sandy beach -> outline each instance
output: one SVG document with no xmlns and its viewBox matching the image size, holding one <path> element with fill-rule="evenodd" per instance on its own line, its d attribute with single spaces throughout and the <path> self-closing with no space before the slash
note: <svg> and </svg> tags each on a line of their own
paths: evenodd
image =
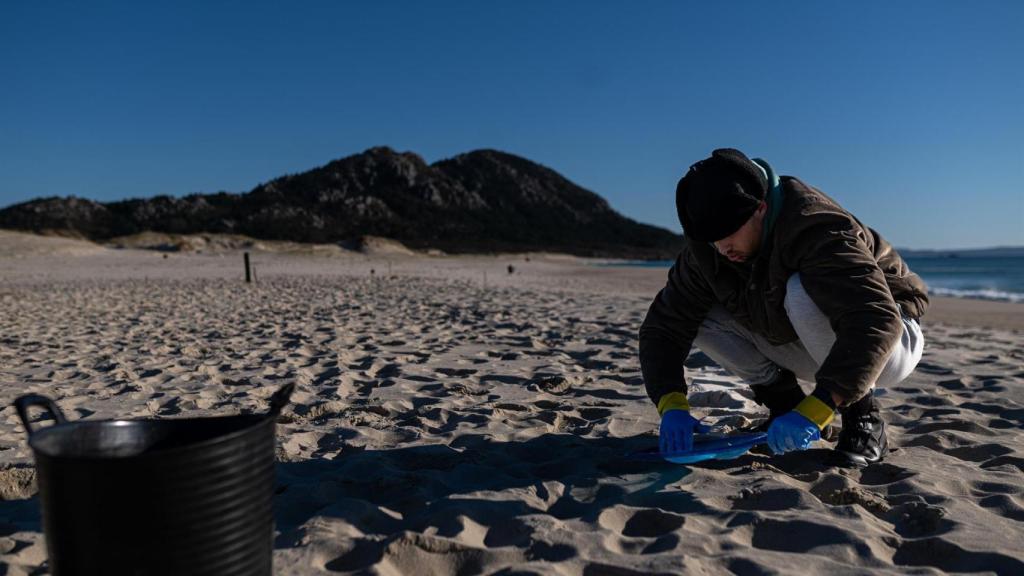
<svg viewBox="0 0 1024 576">
<path fill-rule="evenodd" d="M 275 574 L 554 574 L 567 575 L 714 574 L 1024 574 L 1024 304 L 937 298 L 924 320 L 925 356 L 913 376 L 880 396 L 894 452 L 883 462 L 863 469 L 836 469 L 822 463 L 829 444 L 779 457 L 756 454 L 692 466 L 628 461 L 625 454 L 657 444 L 658 414 L 644 393 L 637 357 L 637 332 L 649 303 L 664 281 L 666 270 L 613 267 L 559 255 L 427 256 L 383 249 L 364 253 L 300 248 L 252 251 L 257 282 L 244 284 L 240 251 L 189 253 L 107 248 L 76 240 L 0 232 L 0 561 L 8 574 L 46 574 L 33 460 L 12 401 L 29 391 L 54 397 L 70 419 L 183 417 L 267 410 L 267 398 L 286 381 L 298 384 L 292 403 L 278 422 Z M 695 350 L 688 361 L 693 409 L 730 431 L 765 417 L 742 383 Z"/>
</svg>

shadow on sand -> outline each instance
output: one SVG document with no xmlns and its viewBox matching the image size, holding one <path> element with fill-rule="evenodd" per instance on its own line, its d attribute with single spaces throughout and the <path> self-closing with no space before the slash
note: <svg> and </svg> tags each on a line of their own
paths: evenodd
<svg viewBox="0 0 1024 576">
<path fill-rule="evenodd" d="M 389 544 L 405 535 L 428 529 L 438 537 L 453 537 L 465 529 L 463 517 L 488 528 L 483 536 L 485 547 L 517 546 L 531 560 L 563 561 L 577 553 L 571 547 L 532 541 L 533 530 L 523 518 L 534 515 L 593 523 L 608 508 L 619 505 L 642 510 L 621 529 L 670 538 L 685 516 L 693 514 L 716 516 L 736 513 L 708 507 L 686 489 L 685 480 L 695 466 L 743 475 L 753 468 L 768 468 L 792 475 L 811 474 L 829 469 L 819 456 L 806 453 L 773 458 L 752 454 L 728 461 L 711 461 L 690 466 L 626 459 L 627 453 L 655 446 L 657 437 L 649 434 L 625 438 L 593 438 L 564 434 L 547 434 L 522 441 L 496 441 L 485 435 L 466 434 L 449 443 L 377 450 L 346 446 L 331 459 L 323 458 L 278 463 L 274 502 L 277 537 L 274 548 L 289 548 L 302 545 L 305 523 L 315 517 L 341 519 L 365 535 L 351 551 L 327 563 L 328 570 L 359 571 L 379 562 Z M 38 496 L 0 501 L 0 536 L 22 531 L 41 531 Z"/>
<path fill-rule="evenodd" d="M 563 434 L 547 434 L 523 441 L 495 441 L 486 436 L 467 434 L 449 444 L 421 445 L 405 448 L 342 451 L 334 460 L 321 459 L 279 463 L 275 515 L 279 532 L 276 548 L 299 546 L 306 532 L 300 527 L 314 516 L 341 519 L 365 535 L 351 551 L 328 563 L 328 570 L 351 571 L 364 569 L 380 561 L 388 545 L 409 532 L 421 533 L 428 528 L 437 536 L 454 537 L 466 528 L 465 518 L 487 528 L 482 540 L 487 547 L 515 546 L 526 549 L 526 558 L 559 562 L 577 553 L 566 546 L 554 546 L 530 539 L 533 530 L 523 518 L 540 514 L 563 520 L 576 519 L 593 524 L 607 508 L 617 505 L 657 512 L 658 518 L 637 518 L 636 530 L 652 530 L 664 522 L 666 535 L 678 528 L 685 516 L 695 514 L 717 516 L 736 513 L 708 507 L 694 497 L 684 486 L 692 467 L 660 462 L 630 461 L 626 454 L 656 445 L 656 436 L 646 434 L 629 438 L 592 438 Z M 808 474 L 829 469 L 820 456 L 804 452 L 772 459 L 773 468 L 788 474 Z M 714 461 L 693 465 L 716 470 L 734 470 L 736 474 L 749 473 L 754 462 L 765 462 L 767 457 L 749 454 L 730 461 Z"/>
</svg>

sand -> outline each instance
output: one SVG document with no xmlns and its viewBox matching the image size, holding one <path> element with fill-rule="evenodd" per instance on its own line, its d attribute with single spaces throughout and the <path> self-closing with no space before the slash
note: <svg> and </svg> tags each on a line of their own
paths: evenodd
<svg viewBox="0 0 1024 576">
<path fill-rule="evenodd" d="M 858 470 L 825 466 L 828 445 L 782 457 L 750 454 L 735 460 L 689 466 L 628 461 L 625 453 L 656 445 L 657 413 L 644 394 L 636 354 L 636 331 L 665 271 L 596 267 L 591 263 L 550 254 L 456 257 L 328 251 L 310 254 L 253 252 L 257 283 L 243 283 L 240 253 L 188 254 L 105 248 L 78 241 L 0 233 L 0 561 L 10 574 L 39 573 L 46 560 L 30 451 L 11 401 L 30 391 L 55 397 L 69 418 L 182 417 L 266 410 L 269 395 L 287 381 L 299 387 L 279 422 L 275 558 L 276 574 L 808 574 L 1024 573 L 1024 324 L 1021 305 L 940 299 L 925 323 L 926 356 L 912 377 L 881 395 L 894 452 L 882 463 Z M 689 360 L 695 411 L 731 430 L 764 417 L 738 380 L 696 352 Z"/>
</svg>

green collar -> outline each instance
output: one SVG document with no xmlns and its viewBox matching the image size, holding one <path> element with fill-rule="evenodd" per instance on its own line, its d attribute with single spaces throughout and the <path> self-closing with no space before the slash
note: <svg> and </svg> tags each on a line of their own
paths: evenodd
<svg viewBox="0 0 1024 576">
<path fill-rule="evenodd" d="M 766 242 L 773 228 L 781 209 L 783 191 L 781 185 L 780 179 L 768 162 L 760 158 L 753 158 L 753 162 L 764 171 L 770 186 L 770 189 L 766 198 L 768 210 L 766 216 L 761 239 L 762 247 Z"/>
</svg>

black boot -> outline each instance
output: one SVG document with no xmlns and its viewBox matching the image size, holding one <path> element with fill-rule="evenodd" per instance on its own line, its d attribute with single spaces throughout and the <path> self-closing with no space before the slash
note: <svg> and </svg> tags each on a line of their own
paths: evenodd
<svg viewBox="0 0 1024 576">
<path fill-rule="evenodd" d="M 864 466 L 881 461 L 888 452 L 888 446 L 884 421 L 880 414 L 879 405 L 871 392 L 856 402 L 840 410 L 842 417 L 842 426 L 835 452 L 840 464 L 858 466 Z"/>
<path fill-rule="evenodd" d="M 751 388 L 756 403 L 769 409 L 769 419 L 757 427 L 757 431 L 766 431 L 774 419 L 787 413 L 797 406 L 806 396 L 798 383 L 794 373 L 784 369 L 780 369 L 777 379 L 772 384 L 753 386 Z"/>
</svg>

